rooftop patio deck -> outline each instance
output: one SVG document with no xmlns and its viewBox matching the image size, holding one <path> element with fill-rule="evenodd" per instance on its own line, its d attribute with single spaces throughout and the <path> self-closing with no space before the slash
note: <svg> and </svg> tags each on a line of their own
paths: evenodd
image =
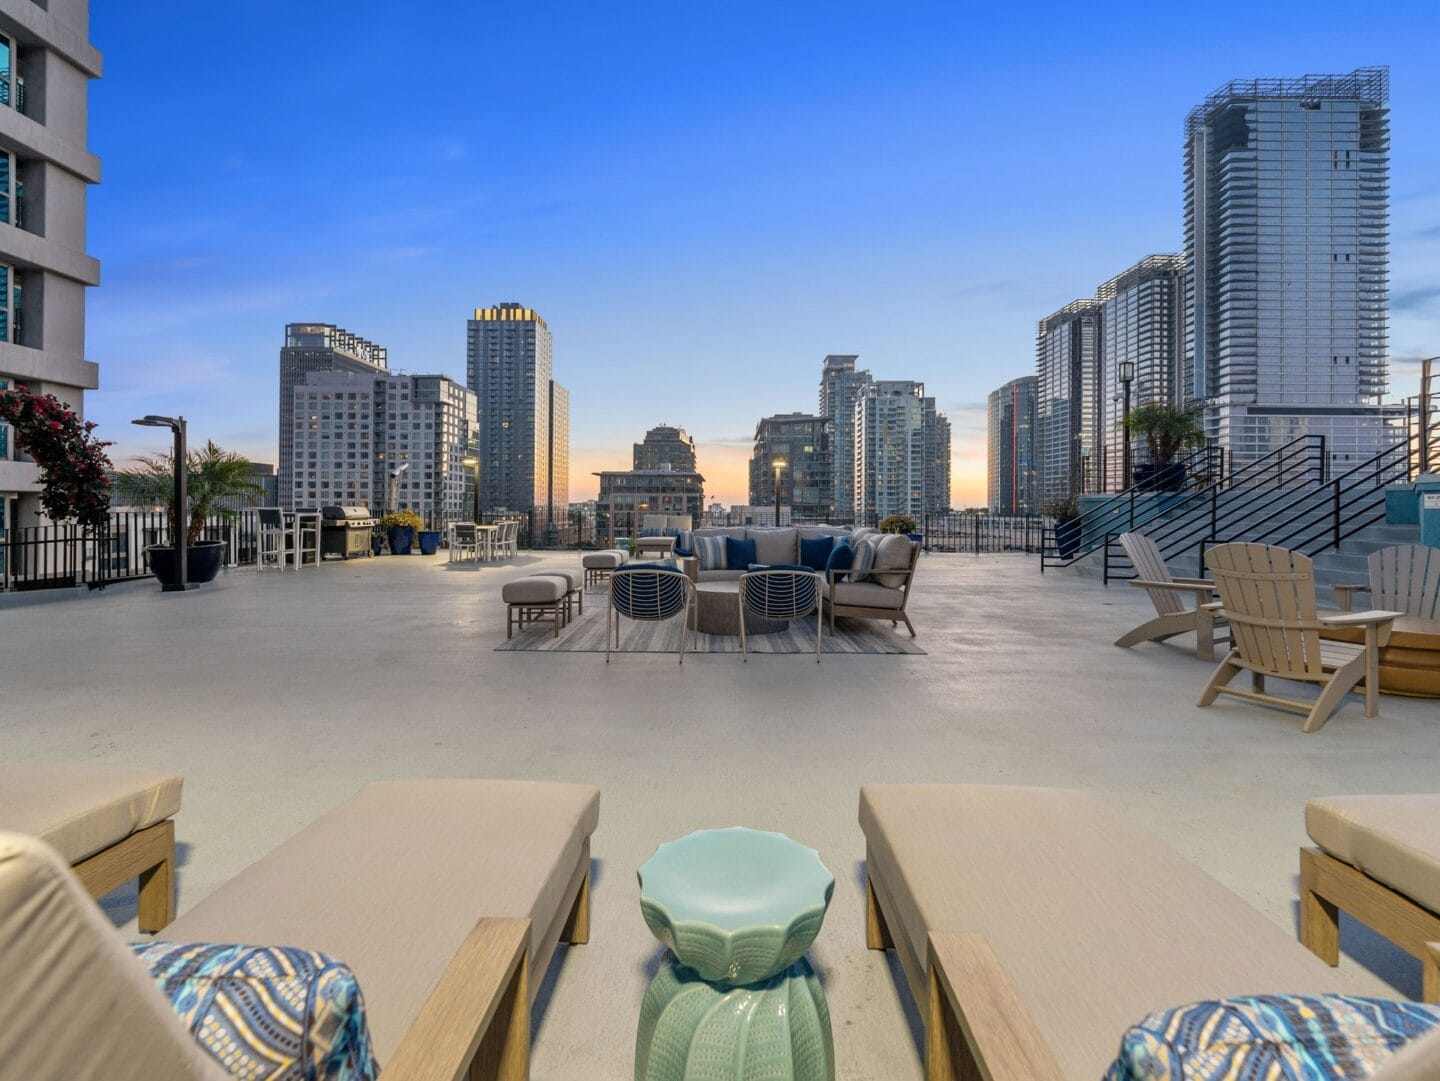
<svg viewBox="0 0 1440 1081">
<path fill-rule="evenodd" d="M 0 610 L 6 636 L 0 742 L 8 759 L 93 759 L 177 769 L 187 778 L 178 826 L 181 912 L 368 780 L 391 777 L 474 776 L 585 781 L 601 788 L 590 944 L 564 952 L 537 1006 L 533 1078 L 628 1079 L 640 998 L 661 953 L 638 912 L 635 870 L 659 842 L 699 828 L 740 824 L 781 831 L 817 849 L 838 880 L 828 918 L 811 956 L 828 992 L 840 1079 L 919 1078 L 918 1036 L 893 959 L 864 949 L 863 839 L 855 820 L 859 785 L 869 781 L 952 781 L 1075 786 L 1098 791 L 1287 929 L 1294 929 L 1303 802 L 1316 794 L 1431 791 L 1440 772 L 1440 704 L 1387 696 L 1372 720 L 1353 696 L 1319 733 L 1302 736 L 1299 717 L 1224 700 L 1203 711 L 1193 705 L 1210 671 L 1180 641 L 1121 651 L 1109 643 L 1151 612 L 1143 592 L 1068 575 L 1040 575 L 1033 557 L 925 554 L 909 609 L 926 655 L 751 656 L 626 655 L 495 651 L 505 634 L 499 584 L 535 566 L 579 566 L 577 553 L 525 553 L 506 564 L 479 566 L 419 557 L 338 562 L 297 574 L 236 570 L 190 595 L 163 594 L 151 583 L 120 586 L 72 601 Z M 1358 992 L 1418 994 L 1417 964 L 1363 929 L 1346 927 L 1344 960 Z M 133 899 L 110 899 L 111 916 L 134 929 Z"/>
</svg>

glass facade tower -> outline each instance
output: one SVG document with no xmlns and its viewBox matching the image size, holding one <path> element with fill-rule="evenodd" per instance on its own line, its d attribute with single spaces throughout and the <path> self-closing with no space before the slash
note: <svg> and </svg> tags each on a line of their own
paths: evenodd
<svg viewBox="0 0 1440 1081">
<path fill-rule="evenodd" d="M 1332 469 L 1359 463 L 1395 441 L 1380 405 L 1388 378 L 1388 68 L 1361 68 L 1347 74 L 1233 81 L 1219 89 L 1188 115 L 1185 126 L 1186 333 L 1183 374 L 1187 398 L 1204 403 L 1207 432 L 1240 466 L 1304 433 L 1325 435 Z"/>
<path fill-rule="evenodd" d="M 1036 455 L 1039 476 L 1038 493 L 1041 504 L 1065 500 L 1080 493 L 1097 490 L 1099 479 L 1099 453 L 1101 441 L 1101 300 L 1087 299 L 1072 302 L 1037 324 Z"/>
<path fill-rule="evenodd" d="M 467 385 L 476 393 L 478 413 L 478 456 L 480 460 L 480 502 L 482 511 L 528 512 L 546 507 L 552 487 L 550 460 L 552 337 L 545 321 L 537 312 L 512 301 L 488 308 L 476 309 L 467 329 Z"/>
<path fill-rule="evenodd" d="M 772 507 L 776 504 L 774 460 L 785 461 L 779 477 L 781 506 L 790 508 L 792 520 L 829 521 L 835 514 L 833 478 L 833 421 L 830 417 L 793 413 L 762 418 L 757 424 L 749 477 L 749 501 L 751 506 Z"/>
<path fill-rule="evenodd" d="M 856 456 L 855 407 L 863 388 L 872 381 L 869 370 L 857 370 L 858 355 L 827 355 L 824 359 L 819 391 L 818 413 L 834 421 L 833 448 L 833 496 L 837 521 L 851 521 L 856 513 L 857 499 L 855 484 Z"/>
<path fill-rule="evenodd" d="M 1038 514 L 1034 446 L 1037 377 L 1025 376 L 1011 381 L 990 394 L 987 403 L 987 492 L 989 513 L 1006 516 Z"/>
</svg>

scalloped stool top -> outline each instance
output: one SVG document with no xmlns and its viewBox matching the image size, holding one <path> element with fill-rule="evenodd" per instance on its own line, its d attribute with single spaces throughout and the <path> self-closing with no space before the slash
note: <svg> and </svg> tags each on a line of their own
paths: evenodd
<svg viewBox="0 0 1440 1081">
<path fill-rule="evenodd" d="M 673 950 L 678 960 L 709 982 L 737 985 L 754 983 L 776 975 L 802 956 L 819 933 L 834 886 L 834 879 L 815 851 L 779 833 L 735 828 L 702 831 L 659 845 L 654 855 L 638 869 L 642 911 L 653 934 Z"/>
</svg>

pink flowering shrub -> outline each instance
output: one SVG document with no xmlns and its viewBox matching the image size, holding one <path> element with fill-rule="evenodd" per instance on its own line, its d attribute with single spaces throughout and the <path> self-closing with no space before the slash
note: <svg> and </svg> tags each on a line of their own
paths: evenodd
<svg viewBox="0 0 1440 1081">
<path fill-rule="evenodd" d="M 19 385 L 9 389 L 0 389 L 0 420 L 12 425 L 17 447 L 32 457 L 40 469 L 42 485 L 41 502 L 47 515 L 56 522 L 72 520 L 97 531 L 108 528 L 111 464 L 104 450 L 108 443 L 93 438 L 94 422 L 82 421 L 70 407 L 51 394 L 35 395 L 27 386 Z"/>
</svg>

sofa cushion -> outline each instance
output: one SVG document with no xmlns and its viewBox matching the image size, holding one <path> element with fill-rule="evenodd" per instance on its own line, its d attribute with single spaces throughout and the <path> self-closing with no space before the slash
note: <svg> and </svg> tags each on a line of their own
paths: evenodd
<svg viewBox="0 0 1440 1081">
<path fill-rule="evenodd" d="M 814 568 L 797 564 L 751 564 L 747 570 L 752 573 L 770 571 L 787 571 L 809 573 L 814 573 Z"/>
<path fill-rule="evenodd" d="M 626 554 L 617 550 L 604 550 L 593 552 L 587 552 L 582 557 L 582 567 L 592 569 L 612 569 L 621 565 L 626 561 Z"/>
<path fill-rule="evenodd" d="M 802 535 L 799 539 L 799 562 L 812 570 L 823 571 L 838 539 L 832 536 L 806 537 Z"/>
<path fill-rule="evenodd" d="M 833 603 L 843 606 L 865 607 L 890 610 L 898 610 L 903 606 L 904 595 L 901 591 L 870 582 L 859 583 L 842 580 L 838 580 L 828 588 L 827 595 Z"/>
<path fill-rule="evenodd" d="M 701 572 L 728 568 L 727 551 L 727 538 L 723 536 L 702 535 L 696 532 L 693 536 L 694 551 L 699 561 L 699 568 Z"/>
<path fill-rule="evenodd" d="M 448 965 L 480 917 L 531 919 L 532 994 L 538 990 L 571 891 L 577 886 L 576 869 L 598 820 L 599 793 L 589 786 L 545 782 L 445 779 L 376 782 L 295 835 L 183 914 L 157 937 L 172 941 L 282 943 L 322 952 L 349 963 L 364 990 L 375 1055 L 384 1065 Z"/>
<path fill-rule="evenodd" d="M 1293 931 L 1273 923 L 1183 857 L 1091 794 L 1064 790 L 1002 786 L 904 784 L 863 786 L 859 815 L 890 931 L 925 971 L 929 931 L 967 931 L 985 936 L 1066 1077 L 1099 1078 L 1114 1059 L 1120 1034 L 1159 1005 L 1251 994 L 1262 988 L 1296 994 L 1344 993 L 1354 977 L 1330 968 L 1296 940 Z"/>
<path fill-rule="evenodd" d="M 676 534 L 684 532 L 688 532 L 693 528 L 692 516 L 688 515 L 667 515 L 667 527 L 676 531 Z"/>
<path fill-rule="evenodd" d="M 756 544 L 756 553 L 753 562 L 768 564 L 795 563 L 799 561 L 798 536 L 795 528 L 747 528 L 745 537 Z"/>
<path fill-rule="evenodd" d="M 1153 1012 L 1122 1035 L 1119 1055 L 1105 1075 L 1105 1081 L 1212 1081 L 1217 1078 L 1274 1078 L 1278 1081 L 1303 1081 L 1318 1077 L 1364 1081 L 1412 1042 L 1440 1026 L 1440 1006 L 1336 995 L 1311 996 L 1259 995 L 1209 1001 Z"/>
<path fill-rule="evenodd" d="M 181 807 L 182 776 L 176 773 L 90 763 L 0 762 L 0 828 L 38 837 L 57 851 L 69 863 L 74 864 L 122 840 L 134 833 L 174 816 Z"/>
<path fill-rule="evenodd" d="M 853 546 L 861 540 L 867 537 L 880 535 L 878 528 L 867 526 L 856 526 L 851 531 L 851 542 Z"/>
<path fill-rule="evenodd" d="M 1384 1067 L 1373 1075 L 1370 1081 L 1433 1081 L 1440 1076 L 1440 1026 L 1403 1047 Z"/>
<path fill-rule="evenodd" d="M 753 540 L 725 537 L 726 558 L 725 567 L 731 570 L 745 570 L 752 563 L 757 562 L 756 544 Z"/>
<path fill-rule="evenodd" d="M 724 537 L 729 536 L 744 540 L 747 532 L 743 526 L 710 526 L 696 529 L 692 531 L 696 536 L 715 536 Z"/>
<path fill-rule="evenodd" d="M 1440 794 L 1418 794 L 1410 795 L 1358 795 L 1310 799 L 1305 808 L 1305 825 L 1310 838 L 1329 854 L 1404 895 L 1430 911 L 1440 913 Z"/>
<path fill-rule="evenodd" d="M 371 1049 L 363 995 L 354 974 L 347 966 L 318 952 L 294 948 L 162 942 L 132 943 L 131 948 L 172 1006 L 189 1035 L 220 1065 L 237 1077 L 263 1077 L 270 1081 L 373 1081 L 380 1073 Z"/>
<path fill-rule="evenodd" d="M 852 567 L 854 558 L 854 550 L 848 542 L 842 539 L 837 541 L 827 559 L 825 568 L 826 572 L 848 570 Z M 837 575 L 837 582 L 841 576 Z"/>
<path fill-rule="evenodd" d="M 909 568 L 913 554 L 914 545 L 905 534 L 887 534 L 880 537 L 875 545 L 875 556 L 870 580 L 887 587 L 894 588 L 907 584 L 907 576 L 903 574 L 887 574 L 882 571 L 903 571 Z"/>
<path fill-rule="evenodd" d="M 870 580 L 870 570 L 874 564 L 877 550 L 878 540 L 867 536 L 853 545 L 854 556 L 851 565 L 852 569 L 848 579 L 853 582 L 866 582 Z"/>
</svg>

